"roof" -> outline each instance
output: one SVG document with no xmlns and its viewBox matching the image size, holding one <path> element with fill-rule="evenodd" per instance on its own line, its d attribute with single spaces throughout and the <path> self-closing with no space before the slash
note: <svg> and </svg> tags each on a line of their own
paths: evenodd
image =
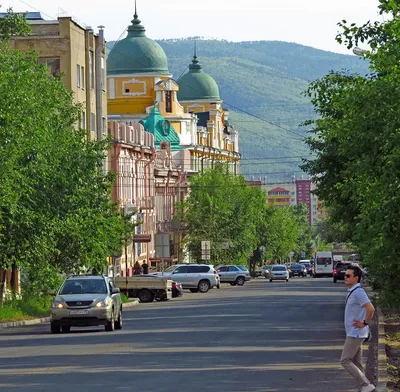
<svg viewBox="0 0 400 392">
<path fill-rule="evenodd" d="M 168 120 L 165 119 L 160 113 L 158 109 L 154 106 L 149 116 L 139 122 L 139 123 L 143 125 L 146 131 L 152 133 L 154 136 L 154 141 L 155 145 L 159 147 L 161 142 L 169 142 L 171 146 L 171 151 L 182 150 L 182 147 L 180 147 L 180 140 L 179 136 L 174 129 Z"/>
<path fill-rule="evenodd" d="M 177 95 L 179 101 L 213 100 L 220 100 L 219 89 L 215 80 L 209 75 L 204 72 L 198 60 L 196 55 L 194 55 L 192 62 L 189 66 L 189 72 L 182 76 L 178 81 L 179 86 L 180 88 Z"/>
<path fill-rule="evenodd" d="M 155 41 L 147 37 L 145 33 L 145 28 L 141 23 L 135 10 L 134 19 L 130 22 L 132 23 L 128 28 L 128 36 L 115 44 L 108 56 L 107 61 L 107 72 L 109 75 L 124 74 L 147 73 L 152 73 L 160 75 L 165 75 L 169 74 L 167 57 L 161 46 Z"/>
<path fill-rule="evenodd" d="M 40 12 L 18 12 L 14 14 L 17 14 L 21 16 L 25 15 L 26 20 L 44 20 L 44 18 L 42 17 Z M 4 18 L 9 13 L 0 13 L 0 18 Z"/>
<path fill-rule="evenodd" d="M 281 187 L 277 187 L 275 188 L 270 190 L 270 192 L 289 192 L 288 190 Z"/>
</svg>

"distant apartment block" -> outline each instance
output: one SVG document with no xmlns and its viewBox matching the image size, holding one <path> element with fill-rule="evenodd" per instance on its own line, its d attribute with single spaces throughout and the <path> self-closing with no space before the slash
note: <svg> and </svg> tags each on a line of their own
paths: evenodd
<svg viewBox="0 0 400 392">
<path fill-rule="evenodd" d="M 38 54 L 40 63 L 46 64 L 50 74 L 57 76 L 61 74 L 61 82 L 73 92 L 74 102 L 82 104 L 84 108 L 79 126 L 86 130 L 90 139 L 101 139 L 107 132 L 106 60 L 106 50 L 103 30 L 101 28 L 96 35 L 90 27 L 83 27 L 71 17 L 60 17 L 56 20 L 44 20 L 38 11 L 25 15 L 33 33 L 26 37 L 15 37 L 12 41 L 12 47 L 25 52 L 34 49 Z"/>
<path fill-rule="evenodd" d="M 272 204 L 281 207 L 286 207 L 292 205 L 306 204 L 307 209 L 307 219 L 310 225 L 322 219 L 327 219 L 327 211 L 324 205 L 313 192 L 315 186 L 310 179 L 302 179 L 298 180 L 294 179 L 292 182 L 275 184 L 265 184 L 261 185 L 262 189 L 267 193 L 268 199 L 268 204 Z"/>
</svg>

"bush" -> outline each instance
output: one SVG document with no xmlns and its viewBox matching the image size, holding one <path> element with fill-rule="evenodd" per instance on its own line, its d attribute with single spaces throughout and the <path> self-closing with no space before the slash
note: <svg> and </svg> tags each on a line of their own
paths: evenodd
<svg viewBox="0 0 400 392">
<path fill-rule="evenodd" d="M 14 299 L 5 301 L 3 305 L 0 309 L 0 322 L 15 321 L 32 318 L 41 317 L 47 317 L 50 312 L 50 307 L 53 297 L 45 295 L 47 296 L 35 297 L 27 297 L 20 299 Z"/>
</svg>

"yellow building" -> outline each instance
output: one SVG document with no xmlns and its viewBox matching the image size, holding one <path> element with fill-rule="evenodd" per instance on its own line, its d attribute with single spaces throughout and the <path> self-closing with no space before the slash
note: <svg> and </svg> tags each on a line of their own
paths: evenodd
<svg viewBox="0 0 400 392">
<path fill-rule="evenodd" d="M 204 73 L 195 56 L 187 74 L 177 81 L 173 80 L 168 68 L 168 61 L 165 53 L 158 43 L 148 38 L 135 10 L 135 14 L 125 38 L 115 44 L 108 57 L 107 64 L 108 115 L 110 120 L 131 124 L 144 121 L 156 109 L 166 128 L 179 136 L 180 143 L 173 153 L 175 163 L 185 171 L 197 172 L 212 166 L 217 161 L 230 161 L 232 172 L 239 172 L 238 133 L 231 128 L 228 122 L 228 113 L 223 110 L 217 84 L 210 76 Z M 155 134 L 157 130 L 147 127 L 146 130 Z M 157 137 L 155 143 L 159 147 Z"/>
<path fill-rule="evenodd" d="M 88 136 L 92 139 L 101 139 L 107 132 L 106 126 L 107 116 L 107 101 L 105 80 L 106 76 L 106 56 L 104 34 L 102 28 L 97 36 L 90 27 L 84 28 L 70 17 L 60 17 L 56 20 L 44 20 L 39 13 L 27 13 L 27 19 L 32 31 L 31 35 L 24 37 L 17 37 L 12 40 L 12 46 L 16 49 L 23 51 L 35 50 L 39 56 L 39 62 L 46 64 L 50 73 L 56 76 L 62 74 L 61 80 L 64 85 L 73 92 L 74 102 L 83 104 L 84 108 L 80 126 L 88 131 Z"/>
</svg>

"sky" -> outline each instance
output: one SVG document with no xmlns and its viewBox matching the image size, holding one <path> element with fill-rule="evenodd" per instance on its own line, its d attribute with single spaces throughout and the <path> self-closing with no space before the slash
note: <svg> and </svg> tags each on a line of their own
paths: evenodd
<svg viewBox="0 0 400 392">
<path fill-rule="evenodd" d="M 196 36 L 237 41 L 274 40 L 291 42 L 339 53 L 352 54 L 334 40 L 339 29 L 337 23 L 343 19 L 361 25 L 367 21 L 384 20 L 378 13 L 379 0 L 337 0 L 333 1 L 323 0 L 245 0 L 241 2 L 237 0 L 137 0 L 137 8 L 139 17 L 146 29 L 147 36 L 153 39 L 180 38 Z M 105 26 L 106 41 L 117 40 L 129 24 L 134 12 L 134 0 L 114 0 L 110 1 L 98 0 L 52 0 L 0 0 L 1 12 L 12 6 L 14 12 L 31 11 L 40 11 L 45 19 L 55 19 L 59 16 L 72 16 L 84 26 L 92 26 L 96 32 L 99 25 Z"/>
</svg>

